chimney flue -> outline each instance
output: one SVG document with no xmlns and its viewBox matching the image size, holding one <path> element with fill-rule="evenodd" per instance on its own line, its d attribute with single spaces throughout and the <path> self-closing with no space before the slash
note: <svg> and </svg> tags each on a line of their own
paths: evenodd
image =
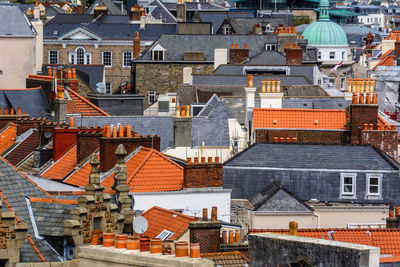
<svg viewBox="0 0 400 267">
<path fill-rule="evenodd" d="M 208 209 L 207 208 L 203 208 L 203 213 L 202 220 L 204 221 L 208 221 Z"/>
<path fill-rule="evenodd" d="M 211 221 L 217 221 L 217 207 L 215 206 L 212 207 L 211 217 Z"/>
</svg>

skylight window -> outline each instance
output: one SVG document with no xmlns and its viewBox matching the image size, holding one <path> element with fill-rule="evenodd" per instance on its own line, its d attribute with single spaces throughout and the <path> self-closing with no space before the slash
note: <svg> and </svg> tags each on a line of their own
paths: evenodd
<svg viewBox="0 0 400 267">
<path fill-rule="evenodd" d="M 163 241 L 167 239 L 173 235 L 175 233 L 167 230 L 163 230 L 156 238 L 160 238 Z"/>
</svg>

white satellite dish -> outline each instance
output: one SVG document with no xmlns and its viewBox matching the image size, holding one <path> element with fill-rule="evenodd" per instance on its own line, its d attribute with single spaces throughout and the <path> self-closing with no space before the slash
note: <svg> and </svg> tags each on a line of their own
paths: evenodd
<svg viewBox="0 0 400 267">
<path fill-rule="evenodd" d="M 104 83 L 98 82 L 100 83 L 96 83 L 96 88 L 97 86 L 96 90 L 100 93 L 105 93 L 105 87 Z"/>
<path fill-rule="evenodd" d="M 135 216 L 133 222 L 133 230 L 138 234 L 142 234 L 146 232 L 148 228 L 148 222 L 146 218 L 142 216 Z"/>
</svg>

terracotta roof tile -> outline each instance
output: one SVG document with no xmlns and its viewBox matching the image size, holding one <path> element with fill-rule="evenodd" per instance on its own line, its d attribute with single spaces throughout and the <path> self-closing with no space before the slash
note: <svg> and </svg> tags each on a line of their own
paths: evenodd
<svg viewBox="0 0 400 267">
<path fill-rule="evenodd" d="M 289 128 L 296 129 L 349 129 L 344 126 L 346 122 L 345 110 L 329 110 L 307 109 L 271 109 L 255 108 L 253 111 L 253 129 L 262 128 L 268 128 L 285 129 Z"/>
<path fill-rule="evenodd" d="M 394 62 L 395 56 L 388 56 L 386 57 L 379 62 L 373 69 L 375 70 L 378 66 L 394 66 Z"/>
<path fill-rule="evenodd" d="M 400 261 L 400 229 L 298 229 L 298 235 L 301 236 L 329 239 L 329 234 L 330 230 L 333 240 L 344 242 L 379 247 L 381 255 L 391 255 L 395 257 L 385 257 L 381 258 L 381 262 L 396 262 Z M 288 234 L 290 230 L 284 229 L 249 229 L 249 233 L 274 232 L 284 234 Z"/>
<path fill-rule="evenodd" d="M 11 146 L 16 140 L 17 134 L 17 128 L 16 124 L 12 123 L 9 124 L 9 125 L 0 132 L 0 153 L 4 152 L 7 148 Z"/>
<path fill-rule="evenodd" d="M 185 232 L 188 228 L 190 222 L 195 221 L 194 217 L 182 214 L 181 213 L 155 206 L 141 215 L 146 218 L 148 222 L 148 228 L 145 235 L 151 238 L 156 238 L 163 230 L 167 230 L 175 233 L 167 239 L 175 240 Z"/>
<path fill-rule="evenodd" d="M 52 179 L 64 179 L 67 175 L 73 171 L 76 165 L 77 157 L 77 146 L 75 145 L 74 147 L 67 152 L 59 159 L 40 175 L 44 177 Z"/>
<path fill-rule="evenodd" d="M 78 113 L 82 115 L 83 116 L 108 116 L 110 115 L 92 103 L 81 96 L 76 92 L 72 90 L 69 89 L 68 92 L 71 99 L 72 100 L 67 100 L 67 113 Z"/>
<path fill-rule="evenodd" d="M 29 136 L 15 147 L 14 147 L 12 151 L 8 153 L 5 157 L 9 162 L 16 166 L 17 165 L 31 153 L 39 146 L 39 132 L 37 131 L 33 131 Z"/>
<path fill-rule="evenodd" d="M 89 160 L 87 160 L 79 169 L 75 171 L 63 181 L 66 183 L 77 186 L 84 187 L 86 186 L 89 181 L 89 176 L 91 172 L 92 169 Z M 99 159 L 99 154 L 98 157 Z"/>
<path fill-rule="evenodd" d="M 224 267 L 224 266 L 228 267 L 242 267 L 247 265 L 248 263 L 243 255 L 238 251 L 234 251 L 232 252 L 211 253 L 203 254 L 202 253 L 201 257 L 204 258 L 214 261 L 214 265 Z"/>
<path fill-rule="evenodd" d="M 127 161 L 127 169 L 128 181 L 127 183 L 131 192 L 151 192 L 170 191 L 181 190 L 183 186 L 183 169 L 182 167 L 166 157 L 157 150 L 143 147 L 139 152 Z M 105 187 L 110 187 L 113 183 L 113 173 L 102 182 Z"/>
</svg>

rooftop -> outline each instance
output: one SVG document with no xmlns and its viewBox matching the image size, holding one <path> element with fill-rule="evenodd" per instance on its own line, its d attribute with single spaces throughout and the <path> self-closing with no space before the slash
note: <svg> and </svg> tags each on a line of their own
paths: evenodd
<svg viewBox="0 0 400 267">
<path fill-rule="evenodd" d="M 33 27 L 26 18 L 20 8 L 16 5 L 0 5 L 0 37 L 8 37 L 6 38 L 15 37 L 35 37 L 36 33 Z"/>
<path fill-rule="evenodd" d="M 77 158 L 77 147 L 75 144 L 74 146 L 55 162 L 52 164 L 41 173 L 41 176 L 46 178 L 59 180 L 63 179 L 70 173 L 74 170 L 76 164 Z"/>
<path fill-rule="evenodd" d="M 104 111 L 83 97 L 81 96 L 76 92 L 74 90 L 68 89 L 67 91 L 70 98 L 70 100 L 67 100 L 67 113 L 71 114 L 75 114 L 77 113 L 82 115 L 80 116 L 109 116 L 109 114 Z"/>
</svg>

